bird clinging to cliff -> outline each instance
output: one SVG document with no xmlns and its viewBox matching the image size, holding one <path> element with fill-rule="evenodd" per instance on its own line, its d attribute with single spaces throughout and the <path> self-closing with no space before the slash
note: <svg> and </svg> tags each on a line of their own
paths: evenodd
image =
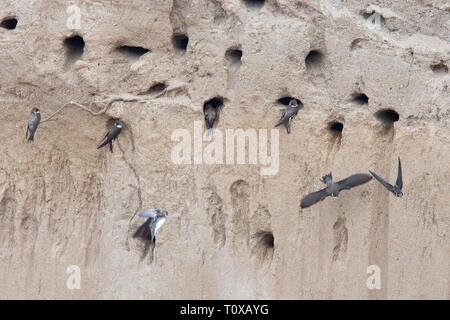
<svg viewBox="0 0 450 320">
<path fill-rule="evenodd" d="M 33 142 L 35 133 L 40 122 L 41 118 L 40 110 L 37 108 L 32 108 L 28 121 L 26 134 L 26 138 L 29 142 Z"/>
<path fill-rule="evenodd" d="M 98 150 L 109 143 L 111 152 L 113 152 L 114 139 L 116 139 L 121 131 L 123 125 L 122 121 L 118 120 L 116 120 L 113 125 L 108 131 L 102 141 L 103 141 L 97 148 Z"/>
<path fill-rule="evenodd" d="M 204 115 L 206 126 L 208 130 L 208 134 L 212 134 L 214 130 L 213 128 L 215 120 L 216 120 L 217 116 L 217 108 L 212 105 L 211 103 L 207 103 L 204 108 Z"/>
<path fill-rule="evenodd" d="M 150 240 L 150 243 L 155 244 L 156 239 L 155 237 L 158 230 L 164 223 L 168 215 L 168 211 L 161 211 L 158 209 L 149 209 L 139 214 L 140 217 L 148 218 L 137 230 L 133 236 L 134 238 L 138 237 Z"/>
<path fill-rule="evenodd" d="M 298 100 L 293 99 L 291 100 L 290 100 L 289 104 L 284 111 L 282 116 L 280 120 L 275 126 L 276 127 L 284 123 L 286 127 L 288 135 L 290 132 L 290 125 L 293 118 L 297 115 L 298 111 L 302 104 L 300 101 L 300 106 L 297 101 Z"/>
<path fill-rule="evenodd" d="M 393 193 L 395 197 L 399 197 L 399 198 L 403 196 L 402 189 L 403 184 L 402 179 L 402 171 L 400 159 L 398 156 L 398 168 L 397 179 L 394 187 L 379 176 L 370 170 L 369 171 L 375 179 L 379 181 L 386 189 Z"/>
<path fill-rule="evenodd" d="M 340 191 L 350 189 L 354 187 L 365 183 L 372 179 L 372 176 L 365 174 L 356 174 L 352 175 L 345 179 L 341 180 L 337 182 L 333 182 L 332 174 L 331 172 L 320 179 L 322 183 L 326 184 L 326 188 L 320 190 L 309 194 L 302 199 L 300 204 L 301 208 L 306 208 L 313 205 L 318 202 L 324 200 L 327 196 L 337 197 Z"/>
</svg>

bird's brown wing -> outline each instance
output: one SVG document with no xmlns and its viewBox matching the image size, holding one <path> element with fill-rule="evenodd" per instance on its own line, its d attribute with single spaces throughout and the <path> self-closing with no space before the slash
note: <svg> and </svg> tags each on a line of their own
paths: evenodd
<svg viewBox="0 0 450 320">
<path fill-rule="evenodd" d="M 34 127 L 37 127 L 37 123 L 38 125 L 40 121 L 39 117 L 35 113 L 31 113 L 28 120 L 28 127 L 31 131 Z"/>
<path fill-rule="evenodd" d="M 392 192 L 394 192 L 394 188 L 391 184 L 387 182 L 382 178 L 373 172 L 369 170 L 369 171 L 375 178 L 378 181 L 388 190 Z"/>
<path fill-rule="evenodd" d="M 286 122 L 288 122 L 286 121 L 290 118 L 287 115 L 287 110 L 288 109 L 284 110 L 282 116 L 280 120 L 275 126 L 276 127 L 277 127 Z"/>
<path fill-rule="evenodd" d="M 116 138 L 121 131 L 121 128 L 116 128 L 118 127 L 113 126 L 106 134 L 104 138 L 104 142 L 100 144 L 97 148 L 99 149 L 108 144 L 112 140 Z"/>
<path fill-rule="evenodd" d="M 33 141 L 35 132 L 36 132 L 37 128 L 39 125 L 41 118 L 40 114 L 31 113 L 29 117 L 27 128 L 26 138 L 28 138 L 28 132 L 30 137 L 30 139 L 28 140 Z"/>
<path fill-rule="evenodd" d="M 372 179 L 372 176 L 367 174 L 354 174 L 345 179 L 341 180 L 336 183 L 338 185 L 339 191 L 343 190 L 347 190 L 365 183 Z"/>
<path fill-rule="evenodd" d="M 149 225 L 149 224 L 152 219 L 153 218 L 150 218 L 140 226 L 135 233 L 134 232 L 133 238 L 140 237 L 138 238 L 149 239 L 150 241 L 151 235 L 151 231 Z"/>
<path fill-rule="evenodd" d="M 318 202 L 322 201 L 324 199 L 329 195 L 326 189 L 326 188 L 320 190 L 309 194 L 302 199 L 300 205 L 301 208 L 306 208 L 313 205 Z"/>
<path fill-rule="evenodd" d="M 99 144 L 98 149 L 102 148 L 104 146 L 109 143 L 108 139 L 107 139 L 110 132 L 109 130 L 105 135 L 104 137 Z"/>
</svg>

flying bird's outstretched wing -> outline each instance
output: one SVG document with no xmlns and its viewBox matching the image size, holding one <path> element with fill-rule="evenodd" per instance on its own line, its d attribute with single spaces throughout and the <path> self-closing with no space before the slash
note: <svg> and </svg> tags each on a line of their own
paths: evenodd
<svg viewBox="0 0 450 320">
<path fill-rule="evenodd" d="M 398 158 L 398 173 L 396 182 L 396 186 L 398 186 L 401 190 L 403 185 L 402 176 L 402 170 L 401 165 L 400 158 Z"/>
<path fill-rule="evenodd" d="M 157 219 L 157 215 L 161 212 L 157 209 L 148 209 L 150 210 L 146 210 L 139 214 L 139 216 L 144 218 L 148 218 L 145 223 L 141 225 L 135 233 L 133 237 L 140 237 L 145 239 L 149 239 L 152 241 L 154 240 L 155 230 L 155 224 L 156 226 L 155 220 Z"/>
<path fill-rule="evenodd" d="M 345 179 L 341 180 L 337 182 L 336 183 L 339 189 L 339 191 L 343 190 L 347 190 L 365 183 L 372 179 L 372 176 L 371 176 L 367 174 L 354 174 Z"/>
<path fill-rule="evenodd" d="M 156 209 L 148 209 L 150 210 L 146 210 L 139 214 L 140 217 L 147 217 L 155 219 L 154 218 L 156 217 L 160 210 Z"/>
<path fill-rule="evenodd" d="M 373 176 L 377 180 L 388 190 L 392 192 L 394 192 L 394 188 L 391 184 L 387 182 L 379 176 L 373 172 L 369 170 L 369 171 Z"/>
<path fill-rule="evenodd" d="M 316 203 L 321 201 L 326 198 L 329 194 L 326 188 L 320 190 L 309 194 L 302 199 L 300 204 L 301 208 L 306 208 L 315 204 Z"/>
</svg>

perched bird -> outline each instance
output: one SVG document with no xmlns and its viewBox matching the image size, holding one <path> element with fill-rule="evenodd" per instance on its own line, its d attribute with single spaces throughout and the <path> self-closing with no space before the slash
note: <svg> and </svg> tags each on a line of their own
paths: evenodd
<svg viewBox="0 0 450 320">
<path fill-rule="evenodd" d="M 168 215 L 168 211 L 161 211 L 158 209 L 151 209 L 143 212 L 138 215 L 141 217 L 148 218 L 147 221 L 142 224 L 138 229 L 133 236 L 134 238 L 139 237 L 145 239 L 150 239 L 150 242 L 154 244 L 156 240 L 155 236 L 158 230 L 164 223 Z"/>
<path fill-rule="evenodd" d="M 289 103 L 289 104 L 284 111 L 282 116 L 280 120 L 275 126 L 276 127 L 280 126 L 281 124 L 285 124 L 287 131 L 288 135 L 290 132 L 290 125 L 293 118 L 293 117 L 297 115 L 299 109 L 302 103 L 300 101 L 300 106 L 299 105 L 297 101 L 298 100 L 292 99 Z"/>
<path fill-rule="evenodd" d="M 212 105 L 213 104 L 207 103 L 204 109 L 204 115 L 206 126 L 208 130 L 208 134 L 212 134 L 214 130 L 213 128 L 215 120 L 216 120 L 217 116 L 217 108 Z"/>
<path fill-rule="evenodd" d="M 399 198 L 403 196 L 402 189 L 403 184 L 402 179 L 402 172 L 400 159 L 398 156 L 398 170 L 397 179 L 394 187 L 379 176 L 370 170 L 369 171 L 375 179 L 379 181 L 386 189 L 393 193 L 395 197 L 399 197 Z"/>
<path fill-rule="evenodd" d="M 334 183 L 331 172 L 323 177 L 319 180 L 325 184 L 326 184 L 326 188 L 320 190 L 309 194 L 302 199 L 300 204 L 301 208 L 306 208 L 313 205 L 329 196 L 336 197 L 338 196 L 340 191 L 350 189 L 354 187 L 365 183 L 372 179 L 372 176 L 365 174 L 356 174 L 352 175 L 347 178 Z"/>
<path fill-rule="evenodd" d="M 98 150 L 109 143 L 111 152 L 113 152 L 113 149 L 114 139 L 116 139 L 121 131 L 123 123 L 119 120 L 116 120 L 113 125 L 106 134 L 102 141 L 103 141 L 97 148 Z"/>
<path fill-rule="evenodd" d="M 31 111 L 28 121 L 26 134 L 26 138 L 29 142 L 33 142 L 34 140 L 34 136 L 38 126 L 39 126 L 41 120 L 41 116 L 40 111 L 38 108 L 33 108 Z"/>
</svg>

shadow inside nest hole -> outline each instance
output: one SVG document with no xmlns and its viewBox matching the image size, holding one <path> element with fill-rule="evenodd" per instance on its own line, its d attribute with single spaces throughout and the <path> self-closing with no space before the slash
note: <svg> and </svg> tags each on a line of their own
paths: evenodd
<svg viewBox="0 0 450 320">
<path fill-rule="evenodd" d="M 275 240 L 272 232 L 268 231 L 258 231 L 253 237 L 254 245 L 252 249 L 252 255 L 257 263 L 261 265 L 262 264 L 270 262 L 273 258 L 275 247 Z"/>
</svg>

